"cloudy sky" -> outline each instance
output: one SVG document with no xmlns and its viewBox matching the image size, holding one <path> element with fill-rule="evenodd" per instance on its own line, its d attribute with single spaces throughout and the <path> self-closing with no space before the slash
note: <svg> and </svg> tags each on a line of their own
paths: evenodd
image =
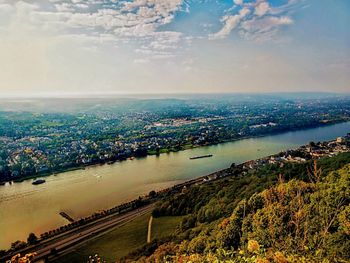
<svg viewBox="0 0 350 263">
<path fill-rule="evenodd" d="M 65 95 L 106 93 L 165 93 L 298 91 L 323 91 L 350 92 L 350 0 L 344 0 L 68 0 L 0 0 L 0 96 Z"/>
</svg>

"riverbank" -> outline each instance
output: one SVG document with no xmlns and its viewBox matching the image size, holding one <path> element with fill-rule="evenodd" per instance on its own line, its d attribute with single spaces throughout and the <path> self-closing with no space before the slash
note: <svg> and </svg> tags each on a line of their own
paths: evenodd
<svg viewBox="0 0 350 263">
<path fill-rule="evenodd" d="M 5 183 L 11 182 L 16 183 L 20 183 L 26 180 L 36 179 L 40 177 L 54 176 L 59 173 L 70 172 L 68 171 L 84 170 L 85 168 L 85 166 L 81 166 L 79 167 L 75 167 L 64 169 L 58 170 L 54 172 L 40 174 L 32 175 L 29 176 L 24 178 L 16 179 L 12 181 L 5 181 Z"/>
<path fill-rule="evenodd" d="M 212 146 L 200 147 L 184 151 L 136 159 L 109 165 L 99 165 L 82 170 L 78 170 L 47 177 L 45 184 L 37 185 L 32 185 L 30 181 L 0 187 L 0 228 L 3 234 L 0 240 L 0 248 L 7 249 L 14 240 L 25 240 L 31 231 L 38 235 L 50 230 L 58 228 L 67 223 L 58 213 L 64 211 L 74 218 L 81 218 L 89 216 L 96 211 L 100 211 L 136 199 L 140 196 L 146 195 L 153 190 L 157 191 L 227 168 L 233 163 L 243 163 L 250 160 L 254 160 L 289 149 L 294 149 L 313 141 L 322 141 L 331 140 L 337 137 L 346 135 L 350 130 L 350 122 L 324 127 L 275 135 L 224 143 Z M 202 155 L 213 154 L 212 158 L 190 161 L 189 157 Z M 18 216 L 18 211 L 21 211 L 21 217 Z"/>
<path fill-rule="evenodd" d="M 166 154 L 173 153 L 204 147 L 217 145 L 226 143 L 255 138 L 259 138 L 281 134 L 288 132 L 299 131 L 307 130 L 317 128 L 334 125 L 335 124 L 345 123 L 350 121 L 350 119 L 343 119 L 339 120 L 335 120 L 327 122 L 321 122 L 316 126 L 314 125 L 306 126 L 302 128 L 294 128 L 286 130 L 281 130 L 274 132 L 274 131 L 267 133 L 251 136 L 242 136 L 238 138 L 232 139 L 227 140 L 223 139 L 216 142 L 208 143 L 200 145 L 186 144 L 181 146 L 178 149 L 173 147 L 160 149 L 158 153 L 155 151 L 148 151 L 146 156 L 136 156 L 132 155 L 126 158 L 115 160 L 108 160 L 100 161 L 88 164 L 65 168 L 59 169 L 53 171 L 40 173 L 27 176 L 23 177 L 17 179 L 7 180 L 0 182 L 0 187 L 8 183 L 20 183 L 27 180 L 35 179 L 39 177 L 45 177 L 58 174 L 59 173 L 63 173 L 71 171 L 87 169 L 95 166 L 106 165 L 106 164 L 110 165 L 116 163 L 121 162 L 132 159 L 136 159 L 145 158 L 148 156 L 158 156 L 162 154 Z"/>
<path fill-rule="evenodd" d="M 279 153 L 269 156 L 251 161 L 247 161 L 238 165 L 231 165 L 231 167 L 220 170 L 208 175 L 205 175 L 173 186 L 156 192 L 150 192 L 147 196 L 141 197 L 130 202 L 99 212 L 95 212 L 90 216 L 85 218 L 81 218 L 77 221 L 50 231 L 41 234 L 40 237 L 39 242 L 45 242 L 49 240 L 57 238 L 57 236 L 66 235 L 74 232 L 76 236 L 80 239 L 81 235 L 75 231 L 82 231 L 90 225 L 92 226 L 99 222 L 105 221 L 117 215 L 122 215 L 129 212 L 135 211 L 158 201 L 167 196 L 170 196 L 183 191 L 187 191 L 190 187 L 202 184 L 207 184 L 213 181 L 219 180 L 223 178 L 233 178 L 248 174 L 252 171 L 255 172 L 267 165 L 273 164 L 277 167 L 287 167 L 287 163 L 293 163 L 297 162 L 303 165 L 303 171 L 306 172 L 312 158 L 317 157 L 317 158 L 334 156 L 343 153 L 343 155 L 335 158 L 337 158 L 336 164 L 339 165 L 344 161 L 348 162 L 350 149 L 350 136 L 346 138 L 344 143 L 340 143 L 333 141 L 320 143 L 314 146 L 316 155 L 314 156 L 311 154 L 306 160 L 302 160 L 296 155 L 309 153 L 308 147 L 302 146 L 292 151 L 286 151 L 284 157 Z M 9 253 L 16 253 L 19 251 L 9 251 Z M 270 163 L 271 159 L 272 160 L 277 162 Z M 150 234 L 150 226 L 148 231 Z M 155 210 L 153 215 L 156 215 Z M 286 165 L 281 166 L 282 163 Z M 150 241 L 151 237 L 147 239 Z"/>
</svg>

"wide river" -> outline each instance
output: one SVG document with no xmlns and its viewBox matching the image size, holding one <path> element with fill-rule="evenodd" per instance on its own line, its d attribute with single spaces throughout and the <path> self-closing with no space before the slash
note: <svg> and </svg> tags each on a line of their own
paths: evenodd
<svg viewBox="0 0 350 263">
<path fill-rule="evenodd" d="M 148 193 L 152 190 L 159 190 L 183 181 L 210 173 L 230 166 L 232 162 L 239 163 L 276 153 L 282 150 L 294 148 L 312 141 L 321 141 L 334 139 L 338 136 L 343 136 L 350 131 L 350 122 L 323 127 L 297 131 L 257 138 L 247 139 L 173 153 L 165 154 L 120 162 L 115 164 L 90 167 L 85 170 L 79 170 L 62 173 L 45 178 L 47 183 L 40 185 L 32 185 L 32 179 L 23 182 L 10 185 L 0 186 L 0 249 L 5 249 L 9 247 L 10 243 L 16 240 L 25 240 L 30 232 L 39 234 L 67 223 L 58 213 L 63 210 L 73 217 L 77 218 L 88 215 L 98 210 L 108 208 Z M 189 157 L 204 154 L 213 154 L 212 158 L 189 160 Z"/>
</svg>

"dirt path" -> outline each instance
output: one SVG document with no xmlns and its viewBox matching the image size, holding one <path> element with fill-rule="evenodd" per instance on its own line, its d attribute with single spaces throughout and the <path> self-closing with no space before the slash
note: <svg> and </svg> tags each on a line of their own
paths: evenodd
<svg viewBox="0 0 350 263">
<path fill-rule="evenodd" d="M 152 242 L 151 241 L 151 233 L 152 227 L 153 217 L 151 216 L 149 220 L 148 227 L 147 242 L 148 243 Z"/>
</svg>

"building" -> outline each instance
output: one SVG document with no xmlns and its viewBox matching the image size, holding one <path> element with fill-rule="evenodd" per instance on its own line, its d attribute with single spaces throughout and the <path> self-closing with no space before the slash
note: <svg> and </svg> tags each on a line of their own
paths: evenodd
<svg viewBox="0 0 350 263">
<path fill-rule="evenodd" d="M 347 140 L 343 137 L 338 137 L 336 140 L 337 143 L 345 143 L 346 141 Z"/>
</svg>

